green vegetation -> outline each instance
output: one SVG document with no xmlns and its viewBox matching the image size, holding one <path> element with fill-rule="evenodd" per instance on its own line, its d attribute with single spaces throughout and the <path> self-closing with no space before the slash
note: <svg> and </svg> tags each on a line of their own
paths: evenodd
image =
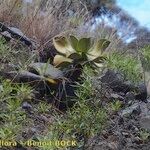
<svg viewBox="0 0 150 150">
<path fill-rule="evenodd" d="M 5 43 L 4 45 L 5 41 L 5 40 L 1 38 L 0 41 L 0 62 L 4 62 L 8 61 L 8 58 L 10 58 L 10 50 L 9 45 L 8 47 Z"/>
<path fill-rule="evenodd" d="M 94 99 L 90 98 L 92 97 L 92 88 L 89 79 L 88 79 L 81 85 L 77 85 L 79 86 L 77 91 L 76 92 L 77 98 L 77 102 L 73 108 L 67 112 L 67 119 L 60 123 L 60 129 L 63 131 L 67 131 L 68 134 L 73 134 L 75 133 L 80 134 L 87 138 L 88 137 L 92 135 L 97 134 L 97 132 L 100 132 L 102 128 L 105 123 L 106 119 L 106 110 L 105 112 L 104 108 L 100 108 L 96 102 L 94 103 Z M 92 102 L 93 104 L 91 104 Z"/>
<path fill-rule="evenodd" d="M 7 41 L 2 38 L 0 38 L 0 62 L 1 64 L 0 69 L 9 70 L 9 68 L 12 68 L 12 70 L 10 71 L 21 70 L 27 69 L 28 65 L 32 62 L 37 58 L 35 53 L 31 52 L 29 52 L 28 48 L 20 43 L 18 42 L 19 47 L 18 45 L 17 47 L 15 43 L 11 45 L 7 44 L 6 45 Z M 8 64 L 10 65 L 7 65 Z"/>
<path fill-rule="evenodd" d="M 20 92 L 22 88 L 23 87 L 16 86 L 11 84 L 11 82 L 6 80 L 1 80 L 1 85 L 0 83 L 1 88 L 0 93 L 0 100 L 1 102 L 0 113 L 1 111 L 0 116 L 1 119 L 0 124 L 0 138 L 9 140 L 13 140 L 19 138 L 17 137 L 21 136 L 22 124 L 25 119 L 26 119 L 26 115 L 24 111 L 21 109 L 21 105 L 22 101 L 19 97 L 21 96 L 21 97 L 27 94 L 28 93 L 21 93 L 24 95 L 19 95 L 21 94 Z M 26 85 L 26 91 L 29 90 Z"/>
<path fill-rule="evenodd" d="M 76 100 L 75 98 L 76 103 L 73 107 L 66 112 L 64 116 L 60 115 L 56 115 L 54 124 L 49 127 L 49 131 L 45 136 L 40 138 L 40 140 L 48 139 L 50 136 L 50 139 L 64 140 L 63 139 L 73 140 L 77 141 L 77 147 L 83 147 L 88 138 L 97 134 L 101 132 L 101 131 L 106 125 L 107 117 L 107 113 L 106 109 L 100 106 L 96 99 L 93 99 L 93 93 L 92 88 L 91 81 L 86 71 L 90 72 L 92 71 L 86 68 L 84 70 L 86 74 L 84 77 L 86 76 L 85 82 L 77 85 L 78 87 L 76 91 Z M 62 136 L 62 139 L 58 138 Z"/>
<path fill-rule="evenodd" d="M 140 58 L 143 70 L 144 74 L 145 85 L 146 83 L 147 87 L 147 91 L 149 96 L 150 94 L 150 46 L 148 46 L 144 48 L 141 50 L 141 53 Z"/>
<path fill-rule="evenodd" d="M 114 102 L 112 102 L 111 101 L 110 106 L 112 110 L 112 111 L 116 112 L 120 110 L 122 105 L 122 103 L 118 100 Z"/>
<path fill-rule="evenodd" d="M 142 66 L 145 72 L 149 72 L 150 70 L 150 46 L 148 46 L 142 49 L 141 50 L 141 55 L 140 59 L 141 59 Z"/>
<path fill-rule="evenodd" d="M 147 141 L 150 137 L 150 132 L 145 130 L 141 130 L 140 132 L 140 136 L 143 141 Z"/>
<path fill-rule="evenodd" d="M 124 80 L 129 80 L 136 83 L 142 80 L 143 79 L 143 75 L 140 61 L 136 58 L 127 54 L 125 55 L 118 53 L 113 53 L 112 55 L 111 53 L 108 59 L 108 68 L 114 69 L 120 71 L 124 76 L 125 74 L 126 79 Z"/>
<path fill-rule="evenodd" d="M 83 71 L 84 73 L 82 77 L 85 81 L 82 83 L 77 85 L 76 96 L 77 97 L 73 100 L 77 103 L 71 108 L 63 115 L 59 114 L 59 112 L 53 108 L 51 104 L 47 104 L 46 102 L 38 100 L 37 105 L 33 100 L 32 102 L 33 96 L 33 89 L 29 85 L 25 84 L 21 84 L 13 83 L 9 80 L 1 79 L 0 98 L 2 107 L 1 108 L 1 116 L 0 114 L 1 121 L 0 138 L 5 139 L 12 140 L 17 140 L 21 137 L 23 131 L 24 133 L 23 127 L 29 128 L 35 125 L 33 120 L 29 117 L 27 112 L 23 110 L 21 106 L 23 101 L 27 101 L 33 105 L 34 105 L 33 116 L 38 117 L 36 116 L 42 115 L 47 116 L 51 116 L 53 122 L 47 122 L 45 125 L 45 131 L 37 136 L 38 141 L 43 141 L 47 139 L 54 140 L 72 140 L 77 141 L 77 147 L 83 146 L 88 138 L 99 133 L 105 126 L 107 117 L 107 111 L 97 103 L 96 99 L 93 99 L 93 94 L 91 82 L 91 76 L 93 72 L 91 68 L 85 67 Z M 42 149 L 48 150 L 51 147 L 43 146 Z M 58 146 L 54 145 L 51 148 L 55 149 Z M 22 140 L 25 141 L 25 139 Z"/>
</svg>

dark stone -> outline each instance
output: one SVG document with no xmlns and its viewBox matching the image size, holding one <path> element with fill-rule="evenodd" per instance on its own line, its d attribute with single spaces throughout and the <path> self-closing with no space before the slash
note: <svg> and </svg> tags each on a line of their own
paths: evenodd
<svg viewBox="0 0 150 150">
<path fill-rule="evenodd" d="M 120 125 L 124 123 L 124 121 L 123 117 L 120 117 L 118 120 L 118 125 Z"/>
<path fill-rule="evenodd" d="M 119 73 L 114 71 L 115 70 L 110 70 L 108 69 L 100 79 L 101 82 L 106 84 L 110 86 L 111 89 L 112 87 L 113 91 L 117 92 L 121 92 L 126 93 L 133 90 L 134 89 L 134 85 L 133 85 L 129 82 L 125 82 L 124 79 L 123 75 Z"/>
<path fill-rule="evenodd" d="M 136 108 L 138 109 L 134 109 L 132 113 L 134 115 L 140 115 L 141 111 L 140 105 L 139 107 Z"/>
<path fill-rule="evenodd" d="M 10 41 L 12 38 L 10 33 L 6 31 L 2 32 L 1 34 L 4 38 L 6 41 Z"/>
<path fill-rule="evenodd" d="M 124 97 L 120 96 L 122 95 L 111 93 L 110 95 L 110 99 L 115 100 L 119 100 L 124 101 Z"/>
<path fill-rule="evenodd" d="M 24 109 L 30 111 L 32 110 L 32 106 L 27 102 L 23 102 L 22 107 Z"/>
<path fill-rule="evenodd" d="M 22 42 L 28 46 L 31 46 L 35 48 L 35 44 L 32 40 L 31 42 L 31 39 L 27 38 L 21 31 L 21 30 L 18 29 L 13 27 L 8 27 L 2 23 L 0 21 L 0 32 L 8 32 L 12 38 L 17 39 L 18 39 Z"/>
<path fill-rule="evenodd" d="M 145 84 L 143 83 L 139 84 L 136 88 L 137 95 L 136 93 L 135 97 L 136 99 L 141 101 L 145 101 L 146 103 L 147 99 L 147 89 Z"/>
<path fill-rule="evenodd" d="M 150 103 L 148 100 L 148 103 L 146 103 L 142 102 L 140 106 L 141 110 L 140 119 L 140 126 L 144 129 L 150 131 Z"/>
<path fill-rule="evenodd" d="M 140 126 L 144 129 L 150 131 L 150 115 L 146 115 L 148 116 L 142 116 L 140 119 Z"/>
<path fill-rule="evenodd" d="M 135 103 L 129 107 L 125 108 L 127 109 L 122 110 L 121 115 L 122 117 L 131 115 L 132 114 L 139 114 L 141 112 L 140 105 L 139 103 Z"/>
<path fill-rule="evenodd" d="M 127 102 L 135 100 L 135 96 L 133 92 L 127 92 L 125 96 L 126 103 Z"/>
</svg>

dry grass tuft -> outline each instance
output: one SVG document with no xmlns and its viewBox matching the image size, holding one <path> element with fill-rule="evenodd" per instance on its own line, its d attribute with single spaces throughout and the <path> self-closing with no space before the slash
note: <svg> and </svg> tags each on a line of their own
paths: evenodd
<svg viewBox="0 0 150 150">
<path fill-rule="evenodd" d="M 38 42 L 40 46 L 40 49 L 44 49 L 41 47 L 44 47 L 51 42 L 51 40 L 55 35 L 60 34 L 64 32 L 71 32 L 71 30 L 75 29 L 78 25 L 83 23 L 88 13 L 87 12 L 86 6 L 85 6 L 81 3 L 80 3 L 76 0 L 75 1 L 71 0 L 38 0 L 34 1 L 31 3 L 24 2 L 24 0 L 2 0 L 2 2 L 0 2 L 0 21 L 10 26 L 18 27 L 24 34 Z"/>
</svg>

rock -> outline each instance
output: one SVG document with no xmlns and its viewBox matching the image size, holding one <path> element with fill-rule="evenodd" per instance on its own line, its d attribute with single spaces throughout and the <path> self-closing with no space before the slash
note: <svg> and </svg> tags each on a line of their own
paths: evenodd
<svg viewBox="0 0 150 150">
<path fill-rule="evenodd" d="M 119 117 L 118 121 L 118 125 L 122 125 L 124 122 L 124 118 L 123 117 Z"/>
<path fill-rule="evenodd" d="M 88 150 L 92 150 L 90 149 L 95 150 L 117 150 L 118 148 L 118 143 L 117 142 L 113 142 L 101 141 L 103 142 L 99 142 L 97 145 L 93 145 L 86 148 Z"/>
<path fill-rule="evenodd" d="M 140 111 L 140 107 L 139 103 L 134 103 L 134 104 L 127 108 L 122 111 L 120 115 L 123 117 L 124 116 L 128 116 L 132 114 L 132 113 L 139 114 L 141 110 Z"/>
<path fill-rule="evenodd" d="M 140 125 L 143 129 L 150 130 L 150 103 L 148 99 L 148 103 L 146 103 L 142 102 L 140 106 L 141 110 L 140 119 L 139 123 L 140 121 Z"/>
<path fill-rule="evenodd" d="M 134 137 L 133 139 L 133 143 L 140 144 L 144 143 L 143 142 L 143 140 L 139 137 Z"/>
<path fill-rule="evenodd" d="M 26 37 L 24 33 L 19 29 L 14 27 L 8 27 L 9 30 L 8 31 L 12 36 L 14 38 L 19 38 L 19 40 L 23 42 L 27 45 L 29 46 L 33 44 L 32 43 L 30 39 Z"/>
<path fill-rule="evenodd" d="M 150 115 L 150 103 L 146 103 L 142 102 L 140 106 L 141 110 L 141 116 L 145 116 Z"/>
<path fill-rule="evenodd" d="M 122 132 L 122 134 L 124 137 L 129 138 L 130 137 L 130 133 L 126 132 Z"/>
<path fill-rule="evenodd" d="M 147 97 L 147 88 L 145 84 L 146 83 L 140 83 L 136 88 L 137 95 L 136 93 L 135 97 L 136 99 L 142 101 L 146 101 Z"/>
<path fill-rule="evenodd" d="M 1 34 L 5 39 L 6 41 L 10 41 L 12 39 L 11 34 L 7 31 L 2 32 Z"/>
<path fill-rule="evenodd" d="M 23 37 L 28 38 L 24 35 L 26 34 L 22 34 L 24 33 L 19 29 L 14 27 L 8 27 L 10 30 L 19 35 Z"/>
<path fill-rule="evenodd" d="M 146 116 L 141 117 L 140 122 L 140 126 L 144 129 L 150 131 L 150 115 Z"/>
<path fill-rule="evenodd" d="M 135 100 L 135 96 L 133 92 L 127 92 L 125 96 L 126 103 L 127 102 Z"/>
<path fill-rule="evenodd" d="M 24 109 L 30 111 L 32 110 L 32 106 L 27 102 L 23 102 L 22 107 Z"/>
<path fill-rule="evenodd" d="M 141 108 L 140 121 L 140 125 L 143 129 L 148 130 L 150 131 L 150 103 L 148 100 L 148 103 L 141 103 L 140 108 Z"/>
<path fill-rule="evenodd" d="M 104 74 L 104 75 L 100 77 L 100 80 L 101 82 L 106 84 L 110 86 L 113 90 L 113 91 L 117 92 L 121 92 L 126 93 L 133 90 L 134 89 L 134 85 L 133 85 L 129 82 L 124 82 L 124 78 L 123 75 L 113 70 L 109 70 L 109 68 Z"/>
<path fill-rule="evenodd" d="M 37 47 L 35 42 L 25 36 L 25 34 L 23 34 L 23 32 L 17 28 L 13 27 L 8 27 L 2 23 L 0 21 L 0 32 L 4 33 L 5 32 L 9 33 L 9 37 L 10 36 L 13 38 L 18 40 L 18 39 L 22 42 L 28 46 L 32 46 L 33 49 L 37 49 L 35 48 Z M 6 35 L 3 36 L 6 37 Z"/>
<path fill-rule="evenodd" d="M 110 99 L 112 99 L 124 101 L 124 97 L 123 97 L 118 94 L 111 93 L 110 95 Z"/>
</svg>

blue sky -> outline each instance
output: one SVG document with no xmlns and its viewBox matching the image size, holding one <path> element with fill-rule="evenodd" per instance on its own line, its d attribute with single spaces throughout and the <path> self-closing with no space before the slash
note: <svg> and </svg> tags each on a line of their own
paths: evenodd
<svg viewBox="0 0 150 150">
<path fill-rule="evenodd" d="M 150 30 L 150 0 L 117 0 L 118 5 L 129 13 L 132 17 L 136 18 L 137 21 L 139 21 L 140 25 L 148 27 Z"/>
</svg>

